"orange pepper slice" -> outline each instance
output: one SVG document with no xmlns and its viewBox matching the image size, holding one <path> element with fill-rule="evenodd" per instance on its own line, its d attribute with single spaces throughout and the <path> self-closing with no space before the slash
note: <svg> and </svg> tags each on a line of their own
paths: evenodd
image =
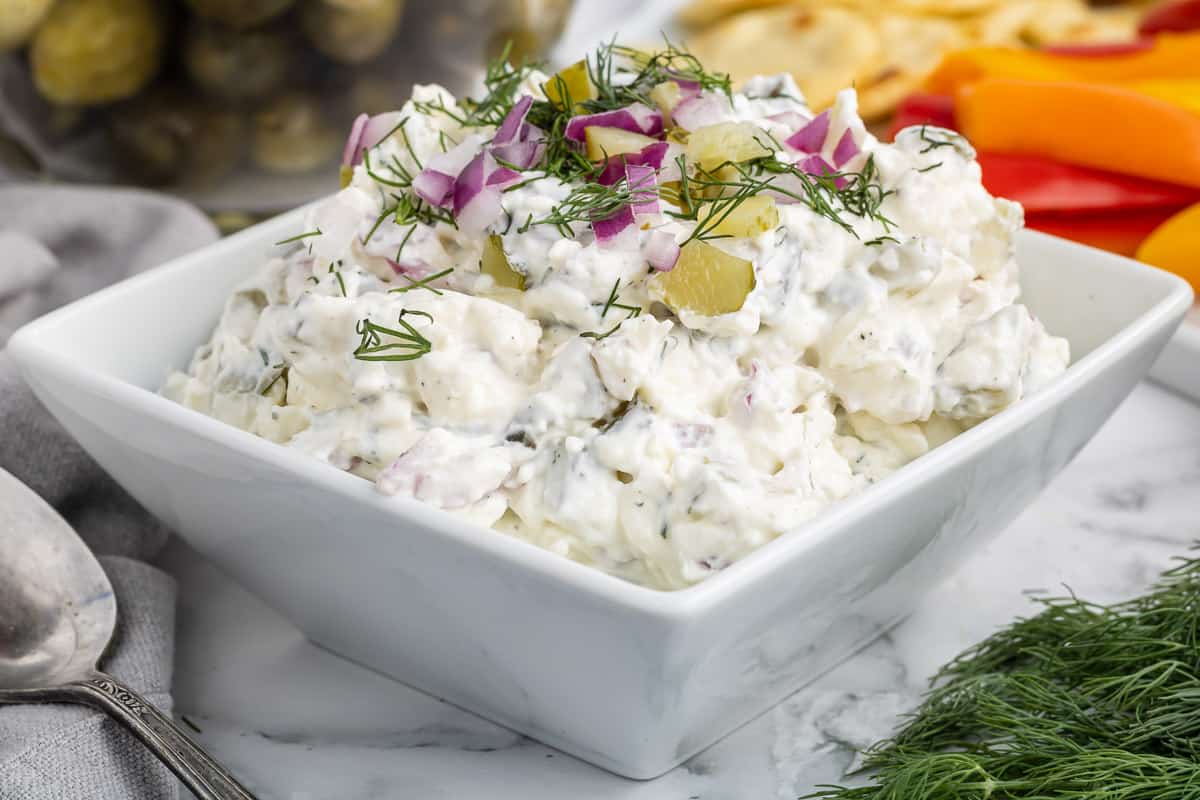
<svg viewBox="0 0 1200 800">
<path fill-rule="evenodd" d="M 1200 203 L 1185 209 L 1169 219 L 1151 233 L 1138 249 L 1135 257 L 1144 262 L 1171 271 L 1188 281 L 1196 292 L 1200 295 Z"/>
<path fill-rule="evenodd" d="M 962 87 L 955 96 L 959 129 L 980 151 L 1034 154 L 1072 163 L 1200 188 L 1200 117 L 1162 100 L 1125 88 L 1100 84 L 1049 82 L 1008 79 L 987 79 Z"/>
<path fill-rule="evenodd" d="M 1006 78 L 1049 81 L 1077 81 L 1107 83 L 1161 79 L 1195 79 L 1200 61 L 1200 32 L 1183 34 L 1161 34 L 1146 49 L 1103 56 L 1054 53 L 996 47 L 967 48 L 947 55 L 926 82 L 926 89 L 932 93 L 953 94 L 965 85 L 986 78 Z"/>
</svg>

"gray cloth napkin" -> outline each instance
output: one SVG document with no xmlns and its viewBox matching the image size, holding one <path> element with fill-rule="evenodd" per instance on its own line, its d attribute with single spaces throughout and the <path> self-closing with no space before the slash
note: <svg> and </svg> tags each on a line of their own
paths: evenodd
<svg viewBox="0 0 1200 800">
<path fill-rule="evenodd" d="M 118 632 L 103 667 L 144 694 L 158 707 L 169 712 L 174 629 L 174 584 L 168 576 L 146 564 L 163 546 L 168 532 L 110 479 L 36 401 L 5 352 L 0 351 L 0 465 L 41 495 L 67 519 L 99 556 L 113 583 L 119 610 Z M 141 191 L 9 184 L 0 188 L 0 347 L 20 324 L 64 303 L 214 240 L 218 234 L 206 217 L 182 201 Z M 0 706 L 0 800 L 46 800 L 62 798 L 117 800 L 178 797 L 177 782 L 131 735 L 86 707 L 49 706 Z"/>
</svg>

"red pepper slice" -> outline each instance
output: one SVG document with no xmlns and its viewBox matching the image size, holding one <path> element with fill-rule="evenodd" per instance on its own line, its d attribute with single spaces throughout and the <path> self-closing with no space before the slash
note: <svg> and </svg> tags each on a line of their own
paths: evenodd
<svg viewBox="0 0 1200 800">
<path fill-rule="evenodd" d="M 1026 227 L 1123 255 L 1134 256 L 1142 242 L 1165 221 L 1173 216 L 1180 209 L 1144 209 L 1135 211 L 1104 214 L 1070 216 L 1033 214 L 1026 217 Z"/>
<path fill-rule="evenodd" d="M 1175 0 L 1154 7 L 1143 17 L 1138 30 L 1139 34 L 1145 36 L 1166 32 L 1184 32 L 1200 29 L 1200 0 Z"/>
<path fill-rule="evenodd" d="M 1149 209 L 1176 209 L 1200 201 L 1200 189 L 1181 186 L 1059 162 L 1041 156 L 1018 154 L 980 153 L 978 158 L 983 174 L 983 183 L 991 194 L 1019 201 L 1029 214 L 1066 214 Z"/>
<path fill-rule="evenodd" d="M 914 93 L 905 98 L 900 104 L 895 112 L 889 134 L 889 138 L 894 139 L 897 132 L 907 127 L 926 124 L 952 129 L 956 127 L 954 108 L 954 97 L 947 95 L 924 93 Z"/>
</svg>

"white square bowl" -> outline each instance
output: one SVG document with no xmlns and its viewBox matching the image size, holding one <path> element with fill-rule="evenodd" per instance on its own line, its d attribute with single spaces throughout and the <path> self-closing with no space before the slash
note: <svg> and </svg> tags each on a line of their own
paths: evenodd
<svg viewBox="0 0 1200 800">
<path fill-rule="evenodd" d="M 693 588 L 671 593 L 641 588 L 410 500 L 384 497 L 368 482 L 165 400 L 154 392 L 171 369 L 182 367 L 211 332 L 227 294 L 302 218 L 299 209 L 49 314 L 15 334 L 8 347 L 37 395 L 106 470 L 194 547 L 296 622 L 314 641 L 428 692 L 622 775 L 645 779 L 662 773 L 754 717 L 859 648 L 906 614 L 924 589 L 1014 517 L 1080 449 L 1149 368 L 1191 303 L 1191 290 L 1176 277 L 1118 257 L 1035 233 L 1022 234 L 1019 245 L 1024 299 L 1053 333 L 1069 338 L 1075 362 L 1058 381 Z"/>
</svg>

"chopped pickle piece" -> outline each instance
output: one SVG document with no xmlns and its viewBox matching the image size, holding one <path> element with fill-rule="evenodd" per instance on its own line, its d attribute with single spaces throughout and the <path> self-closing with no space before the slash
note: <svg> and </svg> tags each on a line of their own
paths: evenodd
<svg viewBox="0 0 1200 800">
<path fill-rule="evenodd" d="M 757 236 L 764 232 L 772 230 L 779 225 L 779 215 L 774 197 L 766 195 L 755 195 L 734 206 L 712 229 L 711 233 L 716 235 L 747 238 Z M 719 210 L 716 215 L 722 216 Z"/>
<path fill-rule="evenodd" d="M 689 139 L 689 132 L 685 129 L 679 127 L 675 127 L 667 130 L 664 138 L 669 142 L 686 145 Z"/>
<path fill-rule="evenodd" d="M 700 240 L 694 240 L 684 245 L 674 269 L 660 273 L 652 279 L 656 292 L 666 305 L 677 312 L 684 309 L 700 314 L 711 316 L 735 312 L 741 309 L 746 298 L 756 285 L 752 262 L 729 254 Z"/>
<path fill-rule="evenodd" d="M 767 146 L 770 141 L 766 132 L 752 123 L 738 122 L 725 122 L 699 128 L 691 132 L 687 144 L 689 161 L 699 164 L 703 169 L 710 170 L 729 162 L 738 163 L 769 155 L 773 151 Z"/>
<path fill-rule="evenodd" d="M 665 124 L 669 125 L 671 120 L 671 113 L 682 99 L 682 93 L 678 84 L 674 81 L 666 81 L 656 85 L 649 93 L 649 97 L 656 105 L 662 114 Z"/>
<path fill-rule="evenodd" d="M 573 110 L 579 107 L 582 101 L 596 99 L 596 92 L 588 73 L 587 60 L 582 60 L 565 68 L 559 72 L 542 86 L 548 100 L 554 105 L 561 109 L 568 100 L 572 105 Z"/>
<path fill-rule="evenodd" d="M 511 267 L 503 248 L 501 236 L 492 233 L 484 244 L 481 262 L 481 273 L 491 276 L 498 287 L 513 289 L 523 291 L 525 287 L 525 276 Z"/>
<path fill-rule="evenodd" d="M 593 161 L 600 161 L 612 156 L 630 153 L 637 153 L 647 146 L 655 143 L 657 140 L 651 137 L 617 128 L 590 126 L 585 128 L 586 150 L 587 157 Z"/>
</svg>

